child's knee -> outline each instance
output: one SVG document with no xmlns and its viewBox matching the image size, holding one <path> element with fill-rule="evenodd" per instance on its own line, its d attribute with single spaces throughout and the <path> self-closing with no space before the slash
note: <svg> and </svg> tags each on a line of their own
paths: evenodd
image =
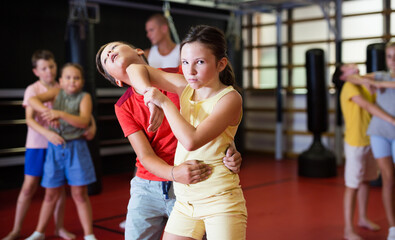
<svg viewBox="0 0 395 240">
<path fill-rule="evenodd" d="M 44 199 L 44 201 L 49 202 L 55 202 L 59 199 L 60 195 L 60 191 L 52 191 L 54 190 L 48 191 L 47 189 Z"/>
<path fill-rule="evenodd" d="M 82 203 L 87 201 L 88 197 L 87 195 L 81 194 L 73 194 L 72 196 L 74 201 L 78 203 Z"/>
<path fill-rule="evenodd" d="M 38 180 L 35 179 L 31 177 L 29 179 L 25 179 L 25 180 L 22 187 L 21 192 L 24 196 L 29 198 L 33 196 L 35 193 L 37 189 L 39 184 Z"/>
<path fill-rule="evenodd" d="M 87 189 L 83 187 L 72 188 L 72 197 L 75 202 L 86 202 L 88 199 Z"/>
<path fill-rule="evenodd" d="M 22 194 L 24 198 L 32 198 L 34 195 L 37 189 L 37 186 L 33 186 L 29 185 L 30 186 L 23 187 L 21 191 L 21 195 Z"/>
</svg>

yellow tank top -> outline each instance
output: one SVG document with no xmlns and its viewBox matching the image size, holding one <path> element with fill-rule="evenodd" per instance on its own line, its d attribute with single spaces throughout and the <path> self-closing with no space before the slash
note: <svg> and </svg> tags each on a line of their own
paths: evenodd
<svg viewBox="0 0 395 240">
<path fill-rule="evenodd" d="M 238 124 L 234 126 L 228 126 L 224 132 L 208 143 L 196 150 L 192 151 L 187 151 L 178 141 L 175 157 L 175 165 L 178 165 L 188 160 L 200 160 L 212 167 L 212 174 L 208 179 L 199 183 L 190 185 L 178 183 L 174 183 L 175 192 L 178 200 L 185 201 L 195 200 L 205 198 L 229 190 L 240 187 L 238 174 L 234 174 L 224 166 L 222 159 L 225 155 L 227 149 L 234 139 L 238 126 L 241 120 L 241 116 Z M 231 86 L 226 88 L 216 95 L 202 101 L 193 101 L 192 98 L 194 91 L 188 84 L 180 97 L 181 114 L 189 123 L 196 127 L 211 114 L 217 102 L 225 95 L 230 92 L 236 90 Z"/>
<path fill-rule="evenodd" d="M 350 146 L 360 147 L 369 145 L 370 141 L 369 137 L 366 133 L 368 128 L 371 117 L 370 113 L 351 100 L 355 96 L 362 96 L 366 100 L 371 103 L 375 103 L 375 96 L 370 94 L 368 90 L 365 87 L 352 84 L 353 83 L 346 82 L 343 87 L 340 96 L 340 100 L 345 126 L 344 139 Z"/>
</svg>

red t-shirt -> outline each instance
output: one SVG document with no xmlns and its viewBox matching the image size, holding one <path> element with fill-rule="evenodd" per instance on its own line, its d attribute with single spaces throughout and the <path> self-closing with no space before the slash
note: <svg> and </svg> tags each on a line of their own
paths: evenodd
<svg viewBox="0 0 395 240">
<path fill-rule="evenodd" d="M 148 108 L 145 106 L 143 96 L 136 93 L 131 86 L 120 98 L 115 105 L 115 113 L 123 131 L 125 137 L 128 137 L 129 135 L 141 130 L 145 133 L 150 144 L 156 154 L 170 165 L 174 165 L 174 155 L 177 144 L 177 140 L 171 130 L 166 118 L 164 118 L 162 124 L 156 132 L 147 132 L 147 128 L 149 124 L 149 118 L 150 114 Z M 158 181 L 168 181 L 167 179 L 160 178 L 146 170 L 140 162 L 138 158 L 136 158 L 136 165 L 137 169 L 136 176 L 144 179 Z M 163 93 L 176 105 L 178 109 L 180 108 L 179 103 L 179 99 L 177 94 L 161 91 Z M 181 68 L 167 68 L 161 70 L 168 72 L 181 73 Z"/>
</svg>

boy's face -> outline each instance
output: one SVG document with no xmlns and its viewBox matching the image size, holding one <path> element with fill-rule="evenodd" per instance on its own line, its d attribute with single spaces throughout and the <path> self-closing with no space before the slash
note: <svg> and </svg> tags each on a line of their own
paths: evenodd
<svg viewBox="0 0 395 240">
<path fill-rule="evenodd" d="M 388 70 L 391 70 L 391 72 L 395 72 L 395 46 L 391 47 L 387 47 L 386 50 L 386 63 Z"/>
<path fill-rule="evenodd" d="M 52 85 L 55 81 L 57 70 L 57 66 L 54 60 L 52 59 L 47 60 L 43 59 L 39 59 L 36 64 L 36 68 L 33 68 L 33 73 L 38 77 L 40 81 L 44 82 L 47 85 Z"/>
<path fill-rule="evenodd" d="M 76 67 L 70 66 L 67 67 L 62 70 L 62 75 L 60 79 L 60 85 L 63 90 L 68 94 L 72 94 L 77 93 L 82 90 L 82 89 L 84 85 L 84 81 L 80 71 Z"/>
<path fill-rule="evenodd" d="M 103 68 L 109 74 L 116 79 L 128 84 L 128 77 L 126 71 L 127 67 L 131 64 L 147 64 L 142 57 L 144 55 L 144 51 L 140 49 L 134 49 L 131 47 L 129 45 L 117 42 L 114 42 L 107 45 L 104 49 L 100 57 Z"/>
<path fill-rule="evenodd" d="M 166 35 L 166 25 L 160 25 L 155 18 L 151 20 L 146 22 L 146 35 L 147 37 L 150 41 L 152 45 L 157 45 Z"/>
</svg>

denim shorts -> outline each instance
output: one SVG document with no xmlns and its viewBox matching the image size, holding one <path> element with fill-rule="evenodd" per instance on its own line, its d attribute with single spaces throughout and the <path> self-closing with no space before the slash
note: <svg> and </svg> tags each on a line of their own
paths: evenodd
<svg viewBox="0 0 395 240">
<path fill-rule="evenodd" d="M 55 145 L 49 142 L 48 147 L 46 160 L 44 164 L 44 172 L 41 185 L 46 188 L 53 188 L 62 186 L 67 183 L 72 186 L 82 186 L 87 185 L 96 181 L 95 171 L 89 150 L 86 141 L 81 139 L 67 141 L 62 145 Z"/>
<path fill-rule="evenodd" d="M 125 240 L 145 240 L 160 239 L 169 216 L 173 208 L 175 201 L 175 197 L 172 184 L 171 182 L 152 181 L 140 178 L 136 176 L 131 180 L 130 197 L 127 214 L 125 229 Z M 168 190 L 168 196 L 165 195 L 163 187 L 167 183 L 170 188 Z"/>
<path fill-rule="evenodd" d="M 38 177 L 42 177 L 43 173 L 43 167 L 45 160 L 47 149 L 33 149 L 27 148 L 25 153 L 25 157 L 24 174 Z"/>
<path fill-rule="evenodd" d="M 395 139 L 391 139 L 375 135 L 371 135 L 370 138 L 371 145 L 373 154 L 376 159 L 385 157 L 392 156 L 394 162 L 395 150 Z"/>
</svg>

